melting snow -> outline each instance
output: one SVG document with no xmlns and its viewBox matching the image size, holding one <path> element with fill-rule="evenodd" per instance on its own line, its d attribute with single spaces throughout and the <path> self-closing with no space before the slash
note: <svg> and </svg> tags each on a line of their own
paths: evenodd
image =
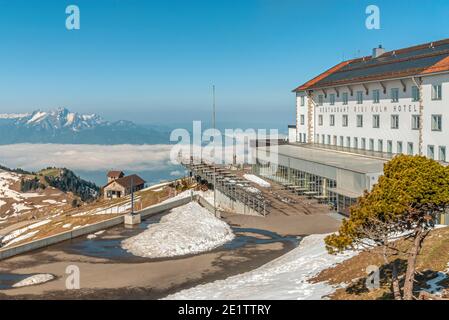
<svg viewBox="0 0 449 320">
<path fill-rule="evenodd" d="M 16 288 L 34 285 L 44 283 L 52 280 L 56 277 L 50 274 L 37 274 L 32 276 L 31 276 L 24 279 L 20 281 L 13 285 L 14 288 Z"/>
<path fill-rule="evenodd" d="M 266 188 L 272 187 L 271 186 L 271 184 L 266 181 L 262 179 L 257 176 L 250 174 L 245 174 L 243 177 L 247 180 L 259 185 L 260 186 Z"/>
<path fill-rule="evenodd" d="M 122 247 L 133 254 L 137 256 L 156 258 L 161 257 L 169 257 L 200 253 L 214 249 L 232 240 L 234 235 L 230 227 L 223 221 L 215 217 L 206 209 L 202 207 L 196 202 L 190 202 L 189 204 L 173 209 L 156 224 L 150 225 L 147 230 L 135 236 L 122 241 Z"/>
<path fill-rule="evenodd" d="M 203 285 L 198 286 L 170 295 L 165 299 L 193 299 L 197 300 L 208 299 L 232 299 L 245 300 L 249 299 L 262 300 L 274 299 L 307 300 L 321 299 L 325 296 L 334 292 L 336 288 L 324 282 L 312 283 L 308 281 L 320 272 L 354 256 L 357 253 L 353 251 L 338 255 L 331 255 L 326 252 L 324 241 L 325 235 L 311 235 L 303 239 L 299 246 L 283 256 L 255 270 Z"/>
</svg>

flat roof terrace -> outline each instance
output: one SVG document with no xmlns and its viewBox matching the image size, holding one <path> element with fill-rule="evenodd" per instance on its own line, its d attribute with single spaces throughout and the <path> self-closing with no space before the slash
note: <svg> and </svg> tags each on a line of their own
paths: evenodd
<svg viewBox="0 0 449 320">
<path fill-rule="evenodd" d="M 302 160 L 327 166 L 363 174 L 378 173 L 382 173 L 384 165 L 388 160 L 378 157 L 367 156 L 343 151 L 325 149 L 319 146 L 308 144 L 286 144 L 284 145 L 278 145 L 277 154 L 289 158 Z M 264 156 L 260 156 L 260 151 L 266 150 L 267 147 L 258 147 L 259 158 L 263 160 Z"/>
</svg>

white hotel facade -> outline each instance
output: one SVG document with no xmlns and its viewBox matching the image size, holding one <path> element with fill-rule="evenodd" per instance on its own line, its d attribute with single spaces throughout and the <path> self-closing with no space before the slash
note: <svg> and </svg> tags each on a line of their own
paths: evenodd
<svg viewBox="0 0 449 320">
<path fill-rule="evenodd" d="M 348 208 L 365 190 L 369 190 L 382 173 L 384 163 L 397 154 L 423 155 L 442 162 L 449 162 L 449 39 L 403 49 L 386 52 L 382 47 L 375 48 L 371 56 L 346 61 L 342 62 L 295 89 L 296 99 L 296 124 L 289 127 L 289 145 L 279 147 L 280 164 L 288 162 L 286 171 L 297 170 L 320 177 L 318 194 L 332 201 L 339 212 L 347 214 Z M 322 166 L 318 172 L 309 168 Z M 331 185 L 322 187 L 332 181 Z"/>
</svg>

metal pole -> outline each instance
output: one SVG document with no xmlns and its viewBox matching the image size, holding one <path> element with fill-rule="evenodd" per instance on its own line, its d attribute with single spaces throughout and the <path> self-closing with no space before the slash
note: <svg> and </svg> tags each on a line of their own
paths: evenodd
<svg viewBox="0 0 449 320">
<path fill-rule="evenodd" d="M 131 215 L 134 215 L 134 189 L 133 180 L 133 176 L 131 176 Z"/>
<path fill-rule="evenodd" d="M 214 184 L 214 216 L 217 216 L 216 207 L 216 175 L 215 156 L 215 146 L 213 151 L 214 171 L 214 178 L 213 176 Z M 216 113 L 215 94 L 215 85 L 213 85 L 213 119 L 214 139 L 214 143 L 216 146 L 215 142 L 215 138 L 216 138 L 215 134 L 216 124 Z"/>
</svg>

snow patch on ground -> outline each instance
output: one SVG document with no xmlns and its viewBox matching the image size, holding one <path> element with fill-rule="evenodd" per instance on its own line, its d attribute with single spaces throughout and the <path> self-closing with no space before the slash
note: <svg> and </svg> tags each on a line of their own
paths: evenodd
<svg viewBox="0 0 449 320">
<path fill-rule="evenodd" d="M 268 188 L 271 187 L 271 184 L 266 181 L 262 179 L 257 176 L 250 174 L 245 174 L 243 177 L 247 180 L 252 182 L 264 188 Z"/>
<path fill-rule="evenodd" d="M 34 285 L 39 284 L 41 284 L 52 280 L 56 277 L 50 274 L 37 274 L 32 276 L 31 276 L 24 279 L 14 284 L 12 287 L 17 288 Z"/>
<path fill-rule="evenodd" d="M 52 221 L 48 218 L 47 220 L 43 220 L 27 226 L 13 231 L 8 234 L 4 237 L 1 240 L 5 247 L 18 242 L 32 237 L 37 233 L 40 231 L 38 230 L 34 231 L 30 231 L 36 228 L 40 227 Z"/>
<path fill-rule="evenodd" d="M 212 215 L 208 210 L 202 207 L 197 202 L 191 202 L 186 205 L 173 209 L 161 219 L 159 223 L 150 225 L 147 230 L 131 238 L 122 241 L 122 247 L 129 252 L 137 256 L 152 258 L 169 257 L 200 253 L 214 249 L 230 241 L 234 238 L 234 234 L 228 224 Z"/>
<path fill-rule="evenodd" d="M 312 235 L 304 238 L 298 247 L 281 257 L 255 270 L 225 279 L 187 289 L 167 297 L 166 299 L 191 299 L 198 300 L 207 299 L 266 300 L 270 299 L 307 300 L 321 299 L 325 296 L 334 292 L 336 288 L 324 282 L 312 283 L 308 281 L 324 269 L 329 268 L 350 258 L 357 254 L 353 251 L 338 255 L 331 255 L 326 252 L 324 241 L 325 235 Z"/>
</svg>

